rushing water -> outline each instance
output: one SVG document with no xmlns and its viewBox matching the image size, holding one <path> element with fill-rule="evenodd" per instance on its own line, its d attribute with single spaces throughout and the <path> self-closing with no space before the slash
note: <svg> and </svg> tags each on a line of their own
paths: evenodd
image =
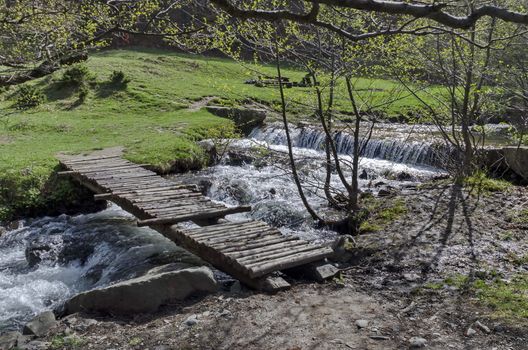
<svg viewBox="0 0 528 350">
<path fill-rule="evenodd" d="M 136 276 L 155 266 L 171 262 L 182 262 L 182 267 L 195 265 L 199 262 L 192 256 L 156 232 L 146 228 L 138 228 L 130 215 L 115 205 L 108 209 L 95 214 L 72 216 L 46 217 L 29 222 L 22 227 L 8 232 L 0 237 L 0 330 L 14 329 L 37 313 L 57 307 L 74 294 L 90 289 L 105 286 L 118 281 Z"/>
<path fill-rule="evenodd" d="M 198 260 L 159 234 L 147 228 L 138 228 L 130 215 L 116 206 L 95 214 L 72 216 L 47 217 L 28 221 L 21 228 L 10 231 L 0 237 L 0 330 L 15 329 L 39 312 L 57 307 L 74 294 L 140 275 L 152 267 L 168 263 L 181 262 L 181 267 L 198 265 Z M 255 164 L 248 162 L 235 166 L 227 158 L 221 164 L 194 174 L 176 176 L 177 181 L 197 181 L 205 178 L 209 184 L 208 195 L 213 199 L 230 205 L 249 204 L 254 208 L 250 213 L 231 215 L 230 220 L 254 219 L 262 220 L 278 228 L 286 235 L 295 235 L 313 241 L 327 241 L 335 237 L 335 233 L 313 227 L 294 185 L 287 162 L 278 160 L 272 164 Z M 407 142 L 401 139 L 374 141 L 366 147 L 360 162 L 361 177 L 360 184 L 362 190 L 374 193 L 387 186 L 404 188 L 443 174 L 442 170 L 431 166 L 436 162 L 435 150 L 425 142 Z M 325 176 L 323 144 L 324 136 L 319 130 L 305 128 L 301 129 L 293 128 L 294 152 L 309 201 L 316 210 L 324 208 L 326 204 L 321 188 Z M 256 129 L 248 139 L 235 142 L 233 146 L 246 150 L 264 146 L 283 155 L 287 152 L 282 128 L 272 126 L 266 129 Z M 337 145 L 344 161 L 349 162 L 353 143 L 350 135 L 342 134 L 337 137 Z M 335 173 L 330 183 L 337 192 L 344 189 Z M 346 177 L 350 177 L 350 170 L 344 165 Z"/>
<path fill-rule="evenodd" d="M 262 220 L 280 229 L 285 234 L 292 234 L 313 241 L 326 241 L 335 237 L 335 233 L 319 229 L 314 229 L 294 184 L 287 161 L 277 161 L 272 163 L 246 162 L 236 166 L 231 165 L 231 159 L 227 158 L 220 164 L 188 177 L 187 181 L 200 183 L 200 179 L 207 179 L 210 185 L 207 193 L 211 198 L 231 205 L 250 204 L 254 209 L 249 213 L 233 215 L 231 219 L 250 219 Z M 406 146 L 403 141 L 385 142 L 386 152 L 374 153 L 390 160 L 369 157 L 374 151 L 369 149 L 360 160 L 360 171 L 362 175 L 359 183 L 362 190 L 376 194 L 381 188 L 394 187 L 404 188 L 415 186 L 419 182 L 445 174 L 442 170 L 428 165 L 416 164 L 427 162 L 430 150 L 425 143 Z M 305 185 L 307 199 L 315 209 L 323 209 L 327 204 L 322 188 L 326 174 L 322 146 L 324 142 L 324 134 L 314 129 L 291 128 L 294 145 L 293 150 L 298 166 L 299 175 Z M 265 147 L 273 151 L 285 154 L 287 150 L 284 131 L 280 127 L 272 126 L 265 129 L 255 129 L 248 139 L 232 142 L 231 148 L 246 150 Z M 343 136 L 338 143 L 344 165 L 345 176 L 350 180 L 351 172 L 347 166 L 351 161 L 349 145 L 351 141 Z M 345 192 L 338 177 L 335 173 L 331 180 L 331 187 L 337 191 Z M 183 181 L 182 176 L 177 176 L 178 180 Z"/>
<path fill-rule="evenodd" d="M 388 160 L 393 162 L 414 165 L 441 166 L 443 156 L 447 151 L 446 147 L 438 142 L 434 142 L 423 140 L 411 139 L 409 135 L 400 130 L 394 130 L 389 138 L 388 134 L 381 138 L 372 138 L 367 142 L 363 137 L 360 142 L 360 155 L 366 158 L 370 158 Z M 291 127 L 291 133 L 292 141 L 294 146 L 300 148 L 306 148 L 316 150 L 323 150 L 326 138 L 325 134 L 322 130 L 310 127 Z M 286 145 L 286 135 L 284 129 L 281 125 L 271 125 L 264 129 L 256 128 L 249 137 L 265 141 L 275 145 Z M 334 134 L 334 140 L 338 153 L 346 155 L 352 155 L 354 150 L 354 138 L 351 134 L 341 131 Z M 429 134 L 420 134 L 424 137 Z"/>
</svg>

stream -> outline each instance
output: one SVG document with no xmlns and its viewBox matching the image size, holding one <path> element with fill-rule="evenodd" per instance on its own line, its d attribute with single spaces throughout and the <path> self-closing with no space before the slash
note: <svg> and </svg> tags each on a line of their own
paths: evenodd
<svg viewBox="0 0 528 350">
<path fill-rule="evenodd" d="M 43 311 L 56 308 L 77 293 L 138 276 L 153 267 L 178 261 L 182 268 L 199 265 L 199 260 L 153 230 L 136 226 L 134 218 L 113 204 L 107 209 L 96 214 L 36 218 L 23 220 L 18 227 L 0 236 L 0 332 L 19 328 L 35 315 Z M 264 221 L 279 228 L 285 235 L 295 235 L 311 241 L 324 242 L 336 238 L 334 232 L 313 228 L 300 199 L 286 161 L 262 163 L 236 160 L 227 157 L 217 165 L 192 174 L 171 175 L 176 181 L 206 185 L 208 196 L 217 201 L 231 205 L 248 204 L 253 206 L 252 212 L 228 216 L 230 220 L 244 220 L 248 218 Z M 363 149 L 360 167 L 360 189 L 376 194 L 383 188 L 397 188 L 403 191 L 412 189 L 421 182 L 446 174 L 438 167 L 441 159 L 438 147 L 425 141 L 393 138 L 374 140 Z M 326 204 L 321 188 L 325 175 L 323 146 L 325 136 L 318 130 L 306 128 L 293 128 L 294 154 L 299 167 L 299 174 L 306 185 L 306 195 L 316 209 L 324 209 Z M 269 152 L 276 152 L 284 159 L 287 151 L 284 132 L 279 126 L 271 125 L 264 129 L 255 129 L 247 139 L 232 142 L 230 146 L 242 150 L 265 149 Z M 344 133 L 338 137 L 336 146 L 345 161 L 349 161 L 353 143 L 351 136 Z M 331 183 L 336 192 L 344 190 L 337 176 L 333 176 Z M 345 168 L 345 173 L 348 178 L 351 173 Z"/>
</svg>

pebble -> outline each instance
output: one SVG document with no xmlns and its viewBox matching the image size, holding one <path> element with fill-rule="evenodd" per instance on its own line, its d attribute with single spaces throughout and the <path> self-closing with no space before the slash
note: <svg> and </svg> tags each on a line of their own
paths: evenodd
<svg viewBox="0 0 528 350">
<path fill-rule="evenodd" d="M 378 335 L 370 335 L 370 338 L 376 340 L 389 340 L 390 338 L 388 336 Z"/>
<path fill-rule="evenodd" d="M 190 316 L 183 322 L 186 325 L 190 327 L 198 323 L 197 315 L 194 314 Z"/>
<path fill-rule="evenodd" d="M 369 321 L 368 320 L 360 319 L 358 321 L 357 319 L 355 323 L 356 325 L 359 329 L 368 327 L 369 323 Z"/>
<path fill-rule="evenodd" d="M 224 310 L 218 315 L 221 317 L 229 317 L 233 314 L 228 310 Z"/>
<path fill-rule="evenodd" d="M 466 332 L 465 335 L 468 337 L 475 335 L 477 332 L 471 327 L 469 327 Z"/>
<path fill-rule="evenodd" d="M 410 282 L 414 282 L 420 279 L 420 276 L 418 274 L 414 273 L 405 273 L 407 274 L 403 274 L 403 276 L 405 280 Z"/>
<path fill-rule="evenodd" d="M 427 343 L 427 340 L 421 337 L 413 337 L 409 340 L 410 344 L 410 348 L 413 349 L 425 347 Z"/>
<path fill-rule="evenodd" d="M 488 334 L 491 332 L 490 328 L 485 325 L 479 321 L 476 321 L 474 325 L 478 328 L 484 332 Z"/>
</svg>

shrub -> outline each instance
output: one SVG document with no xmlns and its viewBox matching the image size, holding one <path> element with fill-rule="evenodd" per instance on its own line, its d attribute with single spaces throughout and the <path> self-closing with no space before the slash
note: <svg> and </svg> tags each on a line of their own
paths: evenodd
<svg viewBox="0 0 528 350">
<path fill-rule="evenodd" d="M 16 94 L 15 107 L 18 109 L 27 109 L 35 107 L 41 104 L 45 101 L 45 97 L 42 91 L 33 86 L 29 85 L 21 85 Z"/>
<path fill-rule="evenodd" d="M 65 71 L 62 76 L 61 81 L 64 85 L 67 85 L 79 87 L 94 79 L 88 68 L 84 65 L 75 65 Z"/>
<path fill-rule="evenodd" d="M 123 71 L 119 70 L 120 71 L 113 71 L 110 77 L 110 82 L 114 85 L 119 86 L 126 87 L 130 81 L 130 80 Z"/>
</svg>

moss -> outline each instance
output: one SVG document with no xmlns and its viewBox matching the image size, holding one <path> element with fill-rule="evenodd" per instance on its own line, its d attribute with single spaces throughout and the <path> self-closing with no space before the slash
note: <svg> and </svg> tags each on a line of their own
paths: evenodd
<svg viewBox="0 0 528 350">
<path fill-rule="evenodd" d="M 365 208 L 365 217 L 359 226 L 360 233 L 371 233 L 381 231 L 389 224 L 406 214 L 408 210 L 405 202 L 402 198 L 396 199 L 386 199 L 382 200 L 372 197 L 364 198 L 363 205 Z"/>
</svg>

